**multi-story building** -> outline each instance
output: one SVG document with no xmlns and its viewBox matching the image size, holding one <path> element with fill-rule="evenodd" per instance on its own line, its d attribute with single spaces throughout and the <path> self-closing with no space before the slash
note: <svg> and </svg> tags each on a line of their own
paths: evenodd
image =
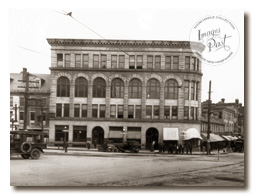
<svg viewBox="0 0 254 196">
<path fill-rule="evenodd" d="M 67 139 L 72 146 L 82 145 L 86 142 L 101 144 L 106 140 L 123 141 L 136 140 L 145 148 L 149 148 L 152 142 L 160 143 L 164 141 L 177 138 L 181 139 L 182 133 L 190 128 L 195 128 L 200 134 L 201 126 L 201 100 L 202 66 L 201 62 L 193 53 L 201 54 L 205 47 L 201 44 L 185 41 L 104 40 L 68 39 L 46 39 L 51 46 L 51 55 L 50 116 L 50 125 L 49 142 L 56 144 L 62 142 L 64 135 L 63 129 L 68 129 Z"/>
<path fill-rule="evenodd" d="M 216 129 L 214 129 L 214 132 L 218 132 L 229 135 L 245 135 L 243 134 L 244 122 L 244 109 L 241 103 L 240 104 L 237 98 L 234 103 L 225 103 L 225 99 L 221 99 L 221 101 L 217 103 L 212 103 L 211 105 L 211 109 L 212 117 L 215 121 L 220 122 L 224 124 L 224 129 L 225 130 L 221 131 L 221 127 L 216 126 Z M 202 122 L 206 128 L 207 124 L 207 118 L 208 102 L 206 101 L 202 103 L 202 113 L 204 117 L 202 121 Z"/>
<path fill-rule="evenodd" d="M 27 116 L 25 119 L 25 88 L 26 84 L 23 77 L 23 72 L 19 73 L 10 73 L 10 106 L 11 128 L 13 130 L 24 130 L 24 120 L 27 119 L 27 125 L 26 130 L 42 130 L 48 132 L 49 127 L 48 114 L 49 103 L 50 87 L 50 74 L 29 74 L 29 83 L 28 81 L 29 86 L 27 95 L 28 99 Z"/>
</svg>

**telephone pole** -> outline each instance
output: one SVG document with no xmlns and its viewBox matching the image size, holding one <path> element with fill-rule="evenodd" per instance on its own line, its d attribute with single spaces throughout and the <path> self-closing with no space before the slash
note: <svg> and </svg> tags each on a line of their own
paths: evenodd
<svg viewBox="0 0 254 196">
<path fill-rule="evenodd" d="M 210 131 L 211 133 L 210 128 L 211 128 L 210 123 L 211 106 L 211 81 L 209 81 L 209 89 L 208 98 L 209 96 L 208 101 L 208 123 L 207 138 L 207 155 L 211 154 L 210 153 Z"/>
</svg>

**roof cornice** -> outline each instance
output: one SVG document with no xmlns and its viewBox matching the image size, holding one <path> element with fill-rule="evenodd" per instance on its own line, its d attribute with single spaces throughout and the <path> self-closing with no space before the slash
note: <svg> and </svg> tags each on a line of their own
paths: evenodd
<svg viewBox="0 0 254 196">
<path fill-rule="evenodd" d="M 117 47 L 124 46 L 137 46 L 156 47 L 160 47 L 179 48 L 195 48 L 195 49 L 200 51 L 201 52 L 205 49 L 204 45 L 198 42 L 182 41 L 174 41 L 154 40 L 112 40 L 92 39 L 54 39 L 48 38 L 47 40 L 50 45 L 53 46 L 82 46 L 87 45 L 92 46 L 90 45 L 97 46 L 119 46 Z"/>
</svg>

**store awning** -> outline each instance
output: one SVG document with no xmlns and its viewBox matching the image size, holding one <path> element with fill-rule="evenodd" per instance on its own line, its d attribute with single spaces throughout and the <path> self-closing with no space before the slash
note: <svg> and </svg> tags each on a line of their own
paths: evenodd
<svg viewBox="0 0 254 196">
<path fill-rule="evenodd" d="M 171 140 L 178 141 L 179 139 L 178 128 L 163 128 L 163 140 L 166 141 Z"/>
<path fill-rule="evenodd" d="M 223 141 L 225 140 L 218 135 L 211 133 L 210 134 L 210 139 L 209 137 L 210 142 L 218 142 Z M 201 135 L 203 140 L 206 140 L 207 142 L 207 134 L 206 133 L 202 133 Z"/>
<path fill-rule="evenodd" d="M 183 140 L 196 139 L 202 139 L 202 138 L 199 133 L 197 129 L 193 128 L 191 128 L 183 132 Z"/>
<path fill-rule="evenodd" d="M 223 137 L 225 140 L 230 141 L 232 140 L 227 136 L 223 135 L 220 137 Z"/>
</svg>

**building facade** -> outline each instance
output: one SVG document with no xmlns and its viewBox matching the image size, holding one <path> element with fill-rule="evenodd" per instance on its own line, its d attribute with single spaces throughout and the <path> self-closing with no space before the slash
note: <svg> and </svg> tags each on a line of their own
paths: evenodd
<svg viewBox="0 0 254 196">
<path fill-rule="evenodd" d="M 51 61 L 50 107 L 49 142 L 56 145 L 62 142 L 64 135 L 63 129 L 68 129 L 66 138 L 71 146 L 79 146 L 88 142 L 101 144 L 107 140 L 118 142 L 135 140 L 141 144 L 143 148 L 149 148 L 153 140 L 157 144 L 163 142 L 165 133 L 168 135 L 177 133 L 180 141 L 183 132 L 190 128 L 195 128 L 200 134 L 201 128 L 201 101 L 202 67 L 201 61 L 195 57 L 193 53 L 202 53 L 204 46 L 198 43 L 192 43 L 185 41 L 157 41 L 111 40 L 59 39 L 46 39 L 51 47 Z"/>
<path fill-rule="evenodd" d="M 237 98 L 234 103 L 227 103 L 226 104 L 225 99 L 220 99 L 222 100 L 217 103 L 212 103 L 211 106 L 212 117 L 211 117 L 212 121 L 213 119 L 215 120 L 210 123 L 213 124 L 213 123 L 218 125 L 219 121 L 224 126 L 223 131 L 220 126 L 215 126 L 213 132 L 217 132 L 223 134 L 239 136 L 243 136 L 244 134 L 244 108 L 241 103 L 240 104 Z M 202 122 L 204 128 L 204 132 L 207 126 L 207 118 L 208 102 L 206 101 L 202 103 L 202 113 L 203 117 Z"/>
<path fill-rule="evenodd" d="M 25 119 L 25 87 L 26 83 L 23 80 L 23 72 L 20 73 L 11 73 L 10 76 L 10 116 L 11 130 L 24 130 L 24 120 L 27 119 L 27 130 L 40 131 L 43 129 L 44 133 L 49 131 L 49 124 L 48 115 L 50 92 L 50 74 L 29 74 L 29 78 L 28 99 L 29 106 L 27 108 L 27 115 Z"/>
</svg>

